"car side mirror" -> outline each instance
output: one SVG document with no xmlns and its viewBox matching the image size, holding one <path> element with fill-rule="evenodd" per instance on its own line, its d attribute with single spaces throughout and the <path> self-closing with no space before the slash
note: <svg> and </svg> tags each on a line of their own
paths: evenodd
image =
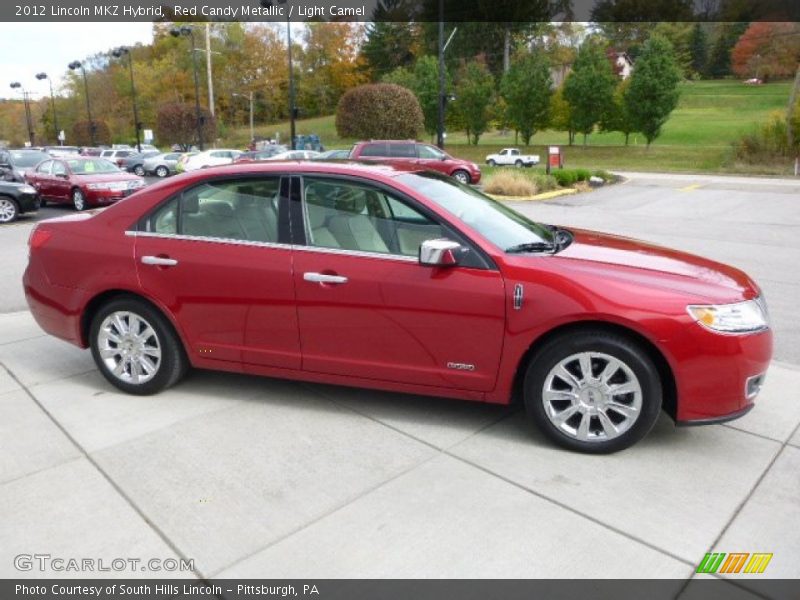
<svg viewBox="0 0 800 600">
<path fill-rule="evenodd" d="M 419 250 L 419 263 L 424 266 L 447 267 L 455 266 L 459 264 L 460 257 L 464 250 L 462 246 L 456 242 L 448 239 L 447 238 L 427 240 L 422 243 Z"/>
</svg>

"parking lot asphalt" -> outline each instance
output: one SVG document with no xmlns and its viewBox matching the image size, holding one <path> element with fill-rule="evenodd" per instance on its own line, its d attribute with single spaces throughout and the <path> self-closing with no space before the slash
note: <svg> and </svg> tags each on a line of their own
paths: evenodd
<svg viewBox="0 0 800 600">
<path fill-rule="evenodd" d="M 539 220 L 626 234 L 703 254 L 746 269 L 764 286 L 772 311 L 779 353 L 753 412 L 727 425 L 677 429 L 664 417 L 646 439 L 625 452 L 609 456 L 585 456 L 553 448 L 514 408 L 198 371 L 178 386 L 155 397 L 128 396 L 115 391 L 97 372 L 89 354 L 43 334 L 24 307 L 19 281 L 30 223 L 0 228 L 3 273 L 0 332 L 0 577 L 37 577 L 41 571 L 17 572 L 12 559 L 21 553 L 44 553 L 64 557 L 193 558 L 195 569 L 182 575 L 211 577 L 662 578 L 689 580 L 706 552 L 768 552 L 774 555 L 762 577 L 800 578 L 800 356 L 796 355 L 798 329 L 790 311 L 798 298 L 799 183 L 637 174 L 626 184 L 567 199 L 514 205 Z M 88 575 L 141 577 L 160 574 L 132 569 Z M 743 598 L 750 579 L 742 574 L 727 576 Z"/>
</svg>

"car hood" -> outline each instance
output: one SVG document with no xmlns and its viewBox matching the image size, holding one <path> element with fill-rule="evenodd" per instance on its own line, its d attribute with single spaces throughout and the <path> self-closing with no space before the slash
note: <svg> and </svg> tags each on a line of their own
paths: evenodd
<svg viewBox="0 0 800 600">
<path fill-rule="evenodd" d="M 121 172 L 117 173 L 108 173 L 102 174 L 80 175 L 76 174 L 72 176 L 77 180 L 84 183 L 97 183 L 108 182 L 127 181 L 138 180 L 141 178 L 130 173 Z"/>
<path fill-rule="evenodd" d="M 758 286 L 743 272 L 733 267 L 698 256 L 629 238 L 578 229 L 570 229 L 574 236 L 574 241 L 555 256 L 570 267 L 590 271 L 603 276 L 622 278 L 644 285 L 681 292 L 715 301 L 736 301 L 757 296 L 759 292 Z"/>
</svg>

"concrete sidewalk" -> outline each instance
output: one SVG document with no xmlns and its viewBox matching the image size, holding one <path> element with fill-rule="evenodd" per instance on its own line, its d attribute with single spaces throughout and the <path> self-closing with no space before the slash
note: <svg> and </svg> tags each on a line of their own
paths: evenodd
<svg viewBox="0 0 800 600">
<path fill-rule="evenodd" d="M 800 401 L 800 369 L 774 363 L 755 411 L 728 425 L 677 429 L 664 417 L 645 441 L 620 454 L 595 458 L 553 448 L 516 412 L 502 407 L 197 371 L 176 388 L 151 398 L 119 394 L 96 372 L 89 353 L 43 335 L 26 311 L 0 315 L 0 501 L 0 577 L 92 576 L 98 573 L 18 572 L 12 560 L 19 554 L 48 553 L 57 558 L 193 558 L 195 569 L 184 576 L 244 577 L 557 578 L 690 578 L 706 552 L 770 552 L 775 554 L 763 577 L 800 578 Z M 160 574 L 128 570 L 110 575 L 156 576 Z"/>
</svg>

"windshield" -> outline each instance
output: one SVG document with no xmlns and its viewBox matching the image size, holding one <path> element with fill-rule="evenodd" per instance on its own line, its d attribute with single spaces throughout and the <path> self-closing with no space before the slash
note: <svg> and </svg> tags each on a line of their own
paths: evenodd
<svg viewBox="0 0 800 600">
<path fill-rule="evenodd" d="M 35 166 L 40 162 L 51 157 L 45 153 L 35 152 L 10 152 L 11 162 L 15 167 L 22 168 L 26 168 Z"/>
<path fill-rule="evenodd" d="M 403 174 L 397 177 L 398 181 L 414 189 L 439 205 L 479 233 L 500 249 L 508 249 L 522 244 L 537 243 L 553 244 L 553 235 L 549 229 L 528 219 L 467 185 L 459 183 L 443 174 L 426 172 Z"/>
<path fill-rule="evenodd" d="M 103 173 L 114 173 L 120 171 L 114 164 L 107 160 L 99 159 L 91 159 L 89 160 L 68 160 L 67 163 L 71 171 L 77 175 Z"/>
</svg>

